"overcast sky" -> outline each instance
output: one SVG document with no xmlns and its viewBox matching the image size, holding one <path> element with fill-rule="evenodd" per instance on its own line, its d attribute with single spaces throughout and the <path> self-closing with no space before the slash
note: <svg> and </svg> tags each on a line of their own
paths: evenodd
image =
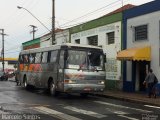
<svg viewBox="0 0 160 120">
<path fill-rule="evenodd" d="M 29 25 L 33 25 L 37 26 L 38 30 L 35 34 L 35 37 L 39 37 L 49 32 L 48 31 L 45 27 L 44 27 L 32 16 L 26 11 L 22 9 L 17 9 L 17 6 L 21 6 L 25 8 L 31 12 L 33 14 L 46 26 L 50 29 L 51 29 L 52 8 L 52 0 L 0 0 L 0 29 L 4 29 L 6 34 L 8 34 L 9 35 L 5 37 L 5 57 L 18 57 L 18 54 L 21 48 L 22 43 L 32 39 L 32 35 L 30 34 L 31 28 Z M 122 0 L 55 0 L 55 6 L 56 28 L 64 28 L 84 22 L 90 20 L 94 19 L 110 12 L 122 6 Z M 123 5 L 130 3 L 130 4 L 139 5 L 149 2 L 154 0 L 123 0 Z M 1 44 L 2 39 L 0 35 L 0 49 L 1 51 L 2 42 Z"/>
</svg>

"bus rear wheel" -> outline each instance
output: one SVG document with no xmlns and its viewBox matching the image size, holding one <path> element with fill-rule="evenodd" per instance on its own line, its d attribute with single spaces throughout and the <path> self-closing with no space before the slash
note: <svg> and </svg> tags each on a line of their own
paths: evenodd
<svg viewBox="0 0 160 120">
<path fill-rule="evenodd" d="M 57 90 L 56 92 L 56 87 L 53 81 L 51 81 L 49 87 L 50 95 L 53 96 L 57 96 L 58 94 Z"/>
</svg>

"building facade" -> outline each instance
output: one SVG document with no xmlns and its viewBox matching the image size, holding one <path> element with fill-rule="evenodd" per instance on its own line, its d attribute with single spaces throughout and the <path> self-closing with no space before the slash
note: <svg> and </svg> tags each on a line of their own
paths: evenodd
<svg viewBox="0 0 160 120">
<path fill-rule="evenodd" d="M 121 28 L 122 12 L 118 13 L 102 17 L 98 19 L 82 24 L 81 25 L 70 28 L 71 39 L 71 43 L 81 44 L 88 45 L 93 45 L 102 47 L 107 56 L 106 71 L 106 88 L 111 89 L 116 89 L 114 88 L 120 89 L 122 88 L 121 73 L 121 62 L 116 60 L 117 52 L 121 50 L 121 37 L 122 39 L 121 32 Z"/>
<path fill-rule="evenodd" d="M 49 33 L 45 35 L 40 38 L 40 47 L 46 47 L 51 45 L 52 43 L 52 39 L 51 41 L 52 37 L 51 39 L 51 33 Z"/>
<path fill-rule="evenodd" d="M 46 34 L 40 37 L 33 40 L 32 40 L 22 43 L 22 50 L 32 49 L 35 48 L 44 47 L 51 46 L 53 44 L 57 44 L 66 43 L 66 42 L 68 43 L 70 38 L 69 35 L 69 29 L 61 30 L 63 29 L 56 29 L 55 32 L 55 41 L 52 41 L 51 33 Z"/>
<path fill-rule="evenodd" d="M 69 43 L 70 36 L 69 31 L 69 29 L 64 29 L 66 30 L 62 30 L 58 32 L 57 31 L 55 35 L 56 43 L 56 44 Z"/>
<path fill-rule="evenodd" d="M 49 33 L 45 35 L 40 38 L 40 47 L 46 47 L 52 45 L 52 43 L 55 44 L 68 43 L 69 41 L 69 29 L 61 30 L 63 29 L 58 29 L 56 30 L 55 31 L 55 41 L 52 42 L 52 40 L 51 33 Z"/>
<path fill-rule="evenodd" d="M 33 49 L 31 48 L 36 48 L 40 47 L 40 38 L 35 38 L 37 39 L 32 40 L 22 43 L 22 50 Z"/>
<path fill-rule="evenodd" d="M 148 72 L 149 68 L 152 68 L 155 74 L 160 81 L 160 6 L 160 1 L 157 0 L 140 6 L 135 7 L 124 12 L 123 21 L 123 31 L 124 29 L 123 36 L 124 36 L 123 43 L 123 51 L 119 52 L 117 58 L 124 61 L 123 74 L 123 78 L 124 82 L 123 87 L 124 91 L 134 92 L 137 91 L 145 91 L 145 87 L 143 84 L 144 79 L 145 81 L 145 77 Z"/>
</svg>

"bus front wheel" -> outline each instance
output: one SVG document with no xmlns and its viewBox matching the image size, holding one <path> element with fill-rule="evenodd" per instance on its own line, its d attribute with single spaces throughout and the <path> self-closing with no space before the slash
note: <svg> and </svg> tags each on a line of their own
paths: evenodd
<svg viewBox="0 0 160 120">
<path fill-rule="evenodd" d="M 53 81 L 51 81 L 50 84 L 50 89 L 49 87 L 50 93 L 50 95 L 53 96 L 57 96 L 58 94 L 57 90 L 56 92 L 56 87 Z"/>
</svg>

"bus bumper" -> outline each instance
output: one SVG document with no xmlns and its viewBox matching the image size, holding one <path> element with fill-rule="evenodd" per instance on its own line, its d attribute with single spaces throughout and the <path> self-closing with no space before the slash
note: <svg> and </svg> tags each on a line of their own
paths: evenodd
<svg viewBox="0 0 160 120">
<path fill-rule="evenodd" d="M 105 87 L 105 85 L 90 84 L 65 84 L 64 87 L 64 92 L 68 92 L 79 93 L 90 93 L 103 92 Z"/>
</svg>

